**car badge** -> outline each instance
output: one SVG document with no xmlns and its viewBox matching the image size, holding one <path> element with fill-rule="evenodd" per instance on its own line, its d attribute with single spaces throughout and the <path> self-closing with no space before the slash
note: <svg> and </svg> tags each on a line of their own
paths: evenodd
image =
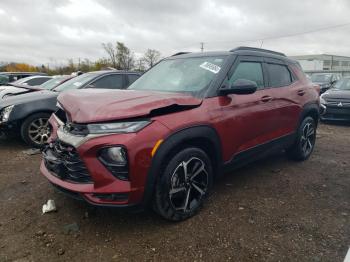
<svg viewBox="0 0 350 262">
<path fill-rule="evenodd" d="M 337 104 L 338 107 L 342 107 L 343 106 L 342 102 L 340 102 Z"/>
</svg>

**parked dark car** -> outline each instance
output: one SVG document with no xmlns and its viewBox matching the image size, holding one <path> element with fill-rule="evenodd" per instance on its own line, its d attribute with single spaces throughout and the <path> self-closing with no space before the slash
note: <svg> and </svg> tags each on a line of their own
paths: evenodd
<svg viewBox="0 0 350 262">
<path fill-rule="evenodd" d="M 313 75 L 312 73 L 311 80 L 312 82 L 319 85 L 320 87 L 320 92 L 321 94 L 333 87 L 333 86 L 337 81 L 341 79 L 341 74 L 337 73 L 314 73 Z"/>
<path fill-rule="evenodd" d="M 48 120 L 52 112 L 56 111 L 57 97 L 60 92 L 72 89 L 92 88 L 97 89 L 124 89 L 130 84 L 138 78 L 141 74 L 134 72 L 124 72 L 111 70 L 109 71 L 99 71 L 87 73 L 76 77 L 58 86 L 51 91 L 45 90 L 23 94 L 0 100 L 0 132 L 7 134 L 20 134 L 23 140 L 28 144 L 35 147 L 40 147 L 45 143 L 50 135 L 50 128 Z M 107 92 L 106 90 L 100 91 Z M 91 92 L 97 92 L 95 90 Z"/>
<path fill-rule="evenodd" d="M 320 99 L 321 103 L 321 120 L 326 121 L 350 121 L 350 78 L 348 77 L 340 80 L 334 85 L 334 88 L 330 89 L 321 95 Z"/>
<path fill-rule="evenodd" d="M 12 83 L 8 84 L 8 86 L 0 86 L 0 99 L 7 98 L 7 97 L 26 93 L 43 90 L 50 90 L 65 82 L 74 77 L 70 75 L 61 75 L 59 76 L 55 76 L 51 77 L 45 76 L 34 76 L 21 79 Z M 29 84 L 25 84 L 26 81 Z"/>
<path fill-rule="evenodd" d="M 7 84 L 18 80 L 24 78 L 31 76 L 42 75 L 40 76 L 44 76 L 48 75 L 46 73 L 34 72 L 0 72 L 0 85 L 7 85 Z"/>
<path fill-rule="evenodd" d="M 198 212 L 211 189 L 213 182 L 224 170 L 249 162 L 268 153 L 285 149 L 290 157 L 300 161 L 308 159 L 314 149 L 319 113 L 319 93 L 308 79 L 297 62 L 288 58 L 283 54 L 267 50 L 242 47 L 228 52 L 193 53 L 177 55 L 164 59 L 144 74 L 125 91 L 111 90 L 84 90 L 64 92 L 58 98 L 59 110 L 49 118 L 53 131 L 48 144 L 44 149 L 41 172 L 56 188 L 76 198 L 84 200 L 94 205 L 103 205 L 123 208 L 152 206 L 157 213 L 169 220 L 177 221 L 187 219 Z"/>
</svg>

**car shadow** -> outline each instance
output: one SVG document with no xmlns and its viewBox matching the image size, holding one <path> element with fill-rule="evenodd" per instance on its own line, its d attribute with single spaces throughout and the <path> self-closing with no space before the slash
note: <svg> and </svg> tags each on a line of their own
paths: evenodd
<svg viewBox="0 0 350 262">
<path fill-rule="evenodd" d="M 322 124 L 334 126 L 339 126 L 350 127 L 350 122 L 348 121 L 321 121 Z"/>
<path fill-rule="evenodd" d="M 63 212 L 73 212 L 79 219 L 87 213 L 88 219 L 83 222 L 88 224 L 93 223 L 98 230 L 104 232 L 107 227 L 109 231 L 119 234 L 123 232 L 132 226 L 133 230 L 139 229 L 143 231 L 153 230 L 156 227 L 171 227 L 179 224 L 163 219 L 149 208 L 144 210 L 121 210 L 117 208 L 109 207 L 94 207 L 89 204 L 82 201 L 75 201 L 57 191 L 57 196 L 63 197 L 65 202 L 64 207 L 70 209 Z M 207 211 L 214 207 L 215 209 L 215 203 L 212 199 L 220 198 L 227 194 L 240 190 L 251 183 L 260 176 L 266 176 L 266 174 L 274 174 L 291 161 L 284 154 L 276 153 L 265 157 L 257 161 L 226 173 L 216 180 L 213 187 L 212 192 L 206 204 L 203 209 Z M 191 223 L 199 219 L 203 219 L 198 216 L 192 218 L 181 223 Z M 260 170 L 265 170 L 264 174 Z"/>
</svg>

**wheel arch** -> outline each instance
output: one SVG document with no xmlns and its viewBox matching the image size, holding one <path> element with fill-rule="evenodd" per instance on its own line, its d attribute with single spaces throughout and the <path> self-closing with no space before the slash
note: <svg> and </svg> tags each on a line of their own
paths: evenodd
<svg viewBox="0 0 350 262">
<path fill-rule="evenodd" d="M 151 166 L 148 172 L 147 177 L 144 194 L 144 203 L 147 204 L 151 201 L 153 195 L 155 183 L 158 176 L 164 165 L 167 158 L 171 155 L 186 147 L 193 146 L 202 149 L 207 154 L 213 165 L 213 169 L 215 176 L 214 178 L 219 176 L 222 172 L 222 154 L 220 138 L 216 131 L 213 127 L 206 125 L 201 125 L 199 126 L 189 127 L 175 132 L 168 136 L 161 144 L 153 157 Z"/>
<path fill-rule="evenodd" d="M 303 120 L 304 119 L 308 116 L 312 117 L 315 121 L 316 126 L 318 125 L 320 113 L 319 106 L 317 103 L 307 103 L 303 108 L 299 121 L 299 126 Z"/>
<path fill-rule="evenodd" d="M 21 127 L 25 121 L 25 120 L 34 115 L 44 113 L 50 114 L 50 115 L 55 112 L 55 111 L 47 109 L 42 109 L 44 110 L 36 110 L 29 113 L 20 118 L 19 122 Z"/>
</svg>

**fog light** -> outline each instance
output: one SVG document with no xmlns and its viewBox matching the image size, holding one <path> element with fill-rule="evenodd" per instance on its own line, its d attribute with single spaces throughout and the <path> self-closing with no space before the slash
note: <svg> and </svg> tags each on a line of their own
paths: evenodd
<svg viewBox="0 0 350 262">
<path fill-rule="evenodd" d="M 129 179 L 128 172 L 128 164 L 127 153 L 125 148 L 118 146 L 114 146 L 116 147 L 107 147 L 102 149 L 99 154 L 99 159 L 113 175 L 119 179 L 123 180 L 127 180 Z"/>
<path fill-rule="evenodd" d="M 107 162 L 108 164 L 113 165 L 123 166 L 127 164 L 127 160 L 126 153 L 125 149 L 121 147 L 109 147 L 101 150 L 101 154 L 100 155 L 103 159 L 103 160 Z"/>
</svg>

